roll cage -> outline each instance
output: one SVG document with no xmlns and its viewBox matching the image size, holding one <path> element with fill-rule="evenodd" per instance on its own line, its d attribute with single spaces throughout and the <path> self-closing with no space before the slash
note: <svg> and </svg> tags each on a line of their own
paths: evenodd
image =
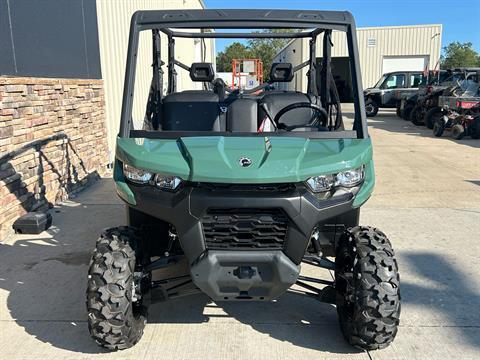
<svg viewBox="0 0 480 360">
<path fill-rule="evenodd" d="M 290 136 L 316 138 L 368 138 L 358 52 L 355 24 L 353 17 L 349 12 L 324 11 L 276 10 L 210 10 L 185 10 L 137 11 L 132 15 L 129 37 L 119 137 L 174 139 L 181 137 L 202 136 Z M 132 129 L 132 113 L 135 78 L 139 40 L 139 32 L 151 29 L 153 46 L 152 62 L 153 74 L 146 114 L 155 122 L 155 114 L 161 105 L 163 96 L 163 62 L 161 58 L 160 33 L 166 34 L 168 41 L 168 53 L 167 74 L 168 78 L 167 95 L 176 91 L 176 66 L 189 71 L 188 66 L 175 59 L 175 38 L 199 38 L 203 41 L 208 38 L 309 38 L 309 60 L 294 67 L 294 72 L 308 65 L 307 78 L 307 93 L 318 96 L 324 109 L 330 114 L 332 107 L 330 87 L 333 77 L 331 71 L 331 34 L 333 30 L 345 32 L 347 41 L 354 105 L 354 114 L 353 131 L 313 132 L 307 134 L 298 132 L 265 132 L 259 133 L 187 131 L 157 131 Z M 220 32 L 216 30 L 224 29 L 287 29 L 298 29 L 298 31 L 281 33 L 243 32 Z M 316 57 L 317 36 L 323 33 L 323 56 L 320 71 L 320 81 L 317 83 Z M 200 32 L 189 32 L 185 29 L 200 29 Z"/>
</svg>

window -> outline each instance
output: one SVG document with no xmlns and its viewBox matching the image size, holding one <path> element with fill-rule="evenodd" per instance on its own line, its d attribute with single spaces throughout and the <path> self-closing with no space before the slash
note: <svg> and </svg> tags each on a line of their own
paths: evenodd
<svg viewBox="0 0 480 360">
<path fill-rule="evenodd" d="M 405 86 L 405 74 L 391 74 L 386 80 L 381 88 L 386 89 L 388 89 L 401 88 Z"/>
<path fill-rule="evenodd" d="M 411 75 L 410 73 L 410 78 L 409 87 L 412 88 L 418 88 L 420 84 L 422 84 L 423 79 L 423 75 L 420 73 L 412 73 Z"/>
</svg>

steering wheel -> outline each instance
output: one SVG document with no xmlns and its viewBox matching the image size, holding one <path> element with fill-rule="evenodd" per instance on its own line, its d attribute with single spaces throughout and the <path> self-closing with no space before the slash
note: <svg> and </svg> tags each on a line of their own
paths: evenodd
<svg viewBox="0 0 480 360">
<path fill-rule="evenodd" d="M 273 120 L 273 124 L 278 124 L 278 129 L 283 129 L 289 131 L 299 128 L 317 128 L 320 126 L 326 127 L 328 120 L 328 114 L 324 109 L 317 105 L 313 104 L 309 102 L 302 102 L 298 103 L 291 104 L 283 108 L 278 112 Z M 286 113 L 290 111 L 299 108 L 309 108 L 313 110 L 313 114 L 308 123 L 304 124 L 292 125 L 287 125 L 279 123 L 279 121 Z"/>
</svg>

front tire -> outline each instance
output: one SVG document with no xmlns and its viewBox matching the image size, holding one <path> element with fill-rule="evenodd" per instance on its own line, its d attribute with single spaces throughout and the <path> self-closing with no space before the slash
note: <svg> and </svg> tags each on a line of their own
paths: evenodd
<svg viewBox="0 0 480 360">
<path fill-rule="evenodd" d="M 393 249 L 386 235 L 374 227 L 359 226 L 352 229 L 341 238 L 337 248 L 335 277 L 337 293 L 337 311 L 343 335 L 350 344 L 361 349 L 372 350 L 385 348 L 395 339 L 399 323 L 400 309 L 400 296 L 398 268 Z"/>
<path fill-rule="evenodd" d="M 136 255 L 135 250 L 140 242 L 135 230 L 129 227 L 118 227 L 106 230 L 98 240 L 90 262 L 87 293 L 88 328 L 93 339 L 101 346 L 111 350 L 127 349 L 137 343 L 143 334 L 146 321 L 146 309 L 139 301 L 135 301 L 136 295 L 134 279 L 136 263 Z"/>
<path fill-rule="evenodd" d="M 454 139 L 459 140 L 463 139 L 463 138 L 465 135 L 465 131 L 464 127 L 460 124 L 456 124 L 452 126 L 452 135 Z"/>
<path fill-rule="evenodd" d="M 440 118 L 436 120 L 433 126 L 433 135 L 436 137 L 441 137 L 443 134 L 445 127 L 445 123 L 443 119 L 444 118 Z"/>
<path fill-rule="evenodd" d="M 406 104 L 405 104 L 404 108 L 401 113 L 401 116 L 404 120 L 409 121 L 410 119 L 410 114 L 414 107 L 415 106 L 409 103 L 408 103 Z"/>
<path fill-rule="evenodd" d="M 421 106 L 416 106 L 411 110 L 410 115 L 410 119 L 414 125 L 420 126 L 424 125 L 424 122 Z"/>
<path fill-rule="evenodd" d="M 435 107 L 427 111 L 424 118 L 425 120 L 425 124 L 429 129 L 433 129 L 435 122 L 439 119 L 443 118 L 443 114 L 441 108 L 437 107 Z"/>
<path fill-rule="evenodd" d="M 373 100 L 369 99 L 370 100 L 367 100 L 365 105 L 366 115 L 368 117 L 375 117 L 377 114 L 379 110 L 378 104 Z"/>
<path fill-rule="evenodd" d="M 471 129 L 470 132 L 470 136 L 474 139 L 480 139 L 480 116 L 477 116 L 474 120 L 474 124 Z"/>
</svg>

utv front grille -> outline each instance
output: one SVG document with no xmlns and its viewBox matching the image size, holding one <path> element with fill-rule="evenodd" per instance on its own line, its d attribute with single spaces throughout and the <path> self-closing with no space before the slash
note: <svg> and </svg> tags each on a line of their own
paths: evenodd
<svg viewBox="0 0 480 360">
<path fill-rule="evenodd" d="M 209 211 L 202 219 L 203 230 L 207 248 L 212 249 L 282 249 L 286 238 L 288 226 L 288 219 L 284 213 L 280 210 L 274 209 L 215 209 Z"/>
<path fill-rule="evenodd" d="M 260 184 L 236 184 L 214 183 L 208 183 L 204 182 L 202 183 L 196 183 L 196 185 L 194 186 L 211 191 L 222 191 L 249 192 L 260 192 L 264 193 L 273 192 L 286 192 L 291 191 L 295 189 L 295 185 L 291 183 Z"/>
</svg>

